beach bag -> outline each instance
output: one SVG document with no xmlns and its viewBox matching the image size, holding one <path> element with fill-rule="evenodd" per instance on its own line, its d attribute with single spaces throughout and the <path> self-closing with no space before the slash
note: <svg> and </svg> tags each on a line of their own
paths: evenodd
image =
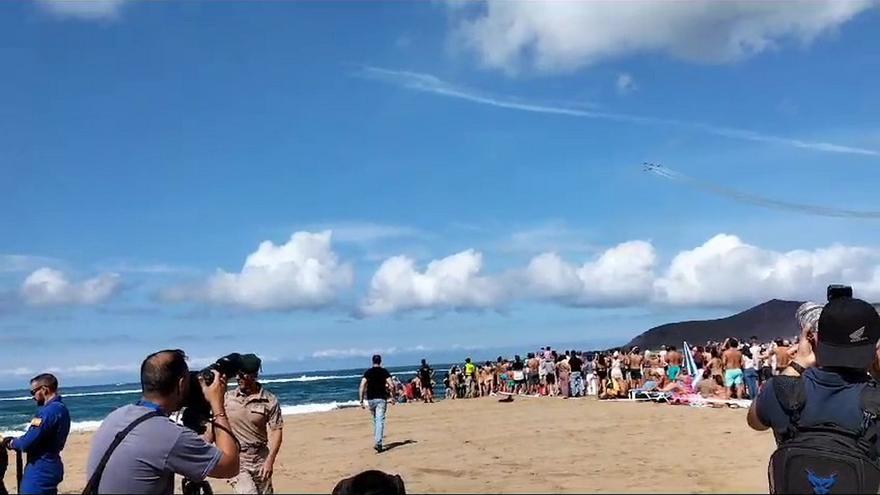
<svg viewBox="0 0 880 495">
<path fill-rule="evenodd" d="M 799 424 L 800 414 L 805 404 L 805 389 L 802 379 L 793 377 L 777 376 L 771 382 L 775 395 L 790 420 L 790 427 L 781 434 L 778 447 L 770 459 L 768 474 L 771 494 L 820 494 L 853 493 L 876 494 L 880 488 L 880 467 L 875 446 L 877 440 L 880 410 L 880 392 L 873 382 L 863 389 L 860 400 L 865 419 L 858 432 L 832 424 L 823 424 L 804 426 Z"/>
</svg>

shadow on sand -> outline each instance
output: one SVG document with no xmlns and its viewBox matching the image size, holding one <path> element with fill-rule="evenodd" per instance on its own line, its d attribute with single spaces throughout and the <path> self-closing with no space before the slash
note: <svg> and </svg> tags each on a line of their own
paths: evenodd
<svg viewBox="0 0 880 495">
<path fill-rule="evenodd" d="M 394 442 L 387 444 L 383 446 L 382 452 L 386 452 L 396 448 L 408 445 L 417 443 L 417 440 L 408 439 L 407 440 Z"/>
</svg>

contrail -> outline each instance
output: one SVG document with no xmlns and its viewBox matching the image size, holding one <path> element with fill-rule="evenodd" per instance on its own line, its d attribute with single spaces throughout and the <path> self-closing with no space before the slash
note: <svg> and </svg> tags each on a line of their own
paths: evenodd
<svg viewBox="0 0 880 495">
<path fill-rule="evenodd" d="M 696 179 L 659 165 L 645 163 L 644 170 L 661 177 L 675 181 L 695 189 L 719 196 L 728 198 L 738 202 L 773 209 L 817 216 L 845 218 L 880 219 L 880 211 L 860 211 L 789 202 L 776 200 L 753 194 L 731 189 L 721 185 Z"/>
<path fill-rule="evenodd" d="M 536 113 L 561 115 L 573 117 L 606 120 L 652 126 L 672 126 L 694 130 L 728 138 L 783 145 L 796 148 L 828 152 L 872 156 L 880 156 L 880 151 L 825 142 L 810 141 L 764 134 L 751 130 L 722 127 L 703 123 L 619 113 L 586 110 L 578 108 L 531 103 L 511 98 L 503 98 L 489 95 L 467 88 L 457 86 L 429 74 L 367 66 L 354 75 L 365 78 L 379 81 L 414 90 L 501 108 Z"/>
</svg>

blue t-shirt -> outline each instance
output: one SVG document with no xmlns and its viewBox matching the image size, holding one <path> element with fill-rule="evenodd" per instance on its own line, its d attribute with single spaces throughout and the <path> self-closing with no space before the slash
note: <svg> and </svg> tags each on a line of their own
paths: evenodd
<svg viewBox="0 0 880 495">
<path fill-rule="evenodd" d="M 815 368 L 806 369 L 802 377 L 805 394 L 804 406 L 800 413 L 799 426 L 805 427 L 827 423 L 831 423 L 846 429 L 857 431 L 864 425 L 865 415 L 861 408 L 861 394 L 868 382 L 868 375 L 856 374 L 848 376 Z M 762 423 L 771 427 L 778 441 L 789 426 L 790 420 L 776 396 L 772 383 L 768 383 L 761 391 L 756 400 L 756 413 Z"/>
</svg>

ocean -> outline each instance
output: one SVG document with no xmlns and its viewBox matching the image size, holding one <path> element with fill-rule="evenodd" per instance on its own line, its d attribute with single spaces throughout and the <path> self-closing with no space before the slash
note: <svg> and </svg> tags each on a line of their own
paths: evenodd
<svg viewBox="0 0 880 495">
<path fill-rule="evenodd" d="M 358 388 L 364 369 L 351 369 L 261 376 L 260 380 L 266 389 L 277 395 L 284 415 L 326 412 L 340 408 L 358 406 Z M 63 388 L 62 382 L 61 394 L 71 414 L 71 431 L 91 431 L 97 429 L 104 417 L 118 407 L 134 402 L 140 398 L 140 383 L 126 383 Z M 0 436 L 17 436 L 23 433 L 37 408 L 27 389 L 0 391 Z M 390 372 L 402 381 L 410 379 L 416 374 L 417 366 L 388 367 Z M 435 365 L 435 396 L 442 398 L 442 377 L 448 366 Z"/>
</svg>

